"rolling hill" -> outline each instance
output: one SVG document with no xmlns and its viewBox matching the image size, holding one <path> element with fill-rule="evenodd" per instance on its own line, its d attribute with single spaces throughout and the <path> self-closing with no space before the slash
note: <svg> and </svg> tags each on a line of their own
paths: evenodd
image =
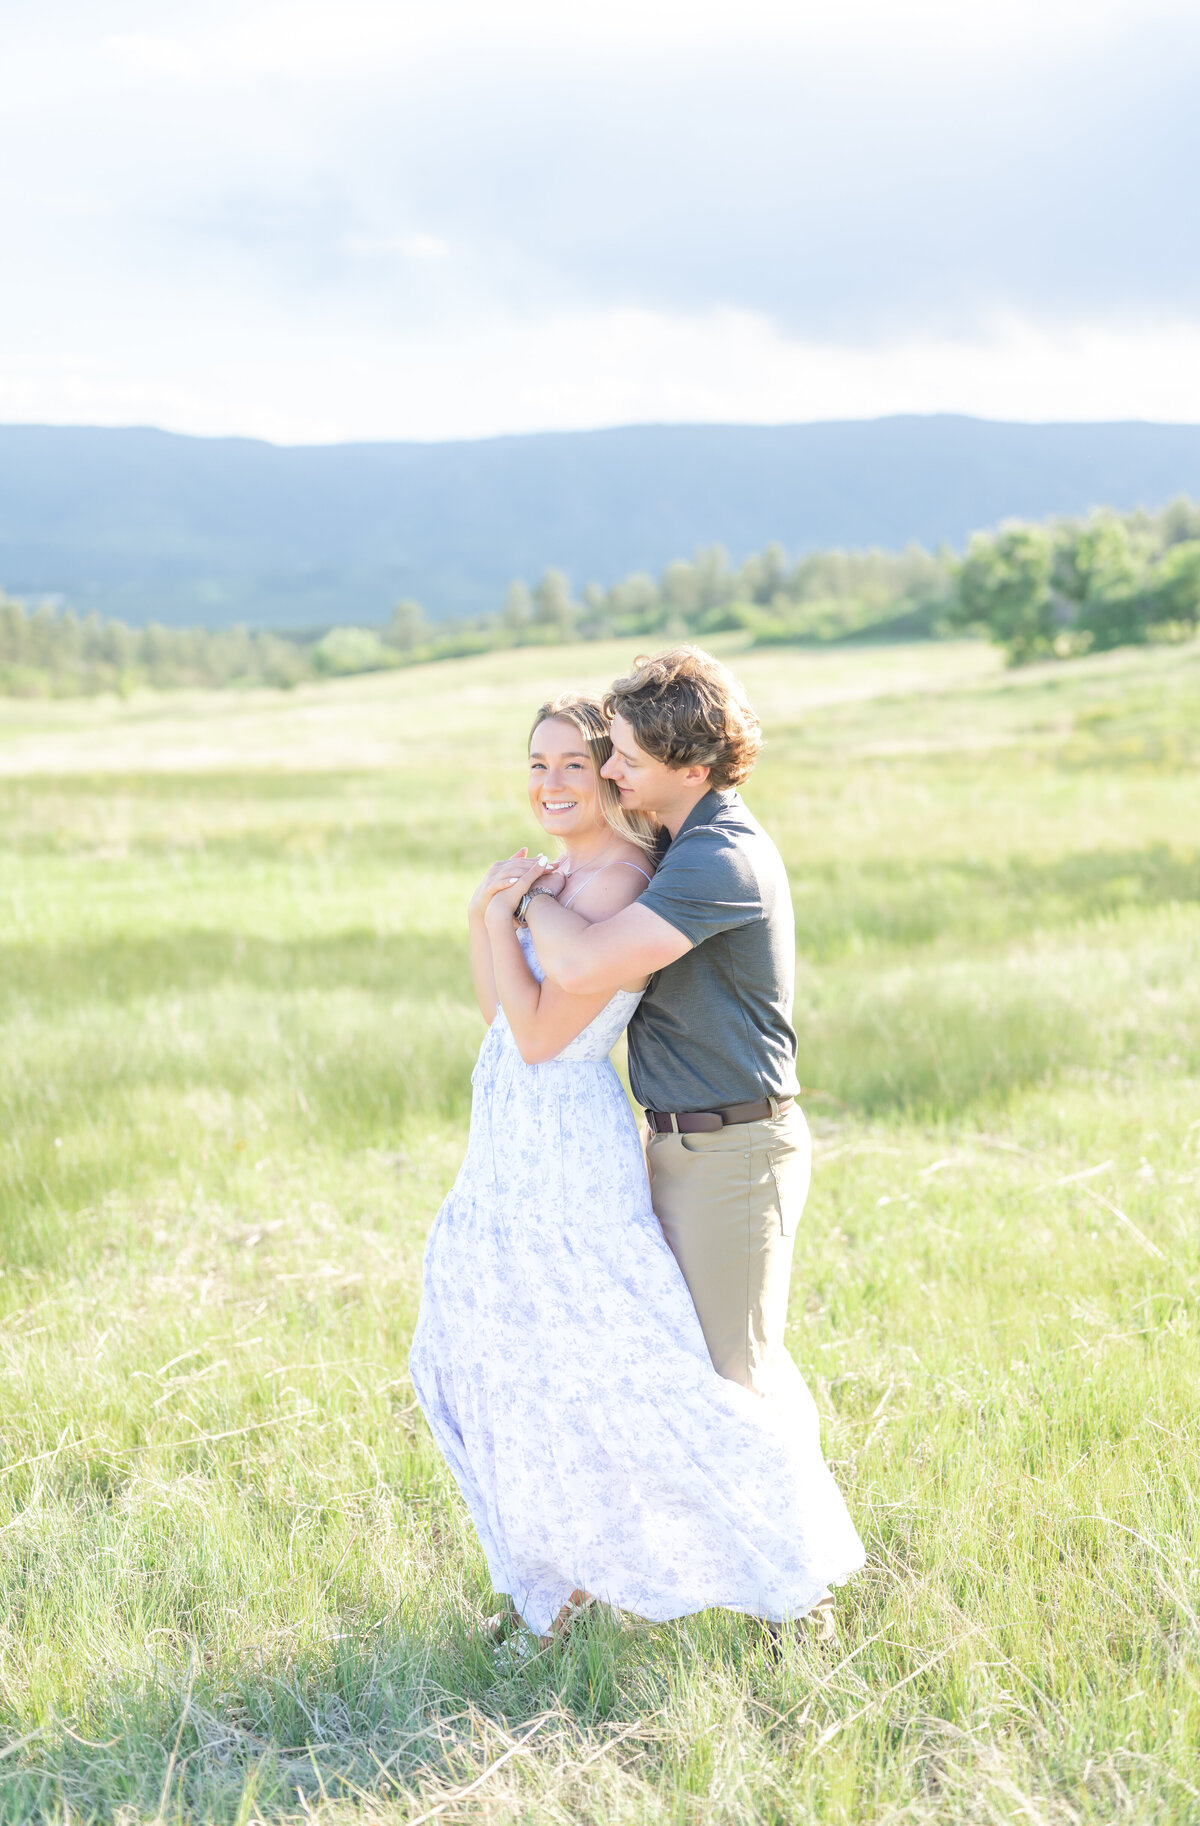
<svg viewBox="0 0 1200 1826">
<path fill-rule="evenodd" d="M 720 541 L 736 559 L 774 539 L 795 554 L 818 547 L 962 543 L 971 531 L 1007 517 L 1082 512 L 1097 504 L 1158 506 L 1179 492 L 1200 495 L 1200 426 L 1138 423 L 1032 425 L 936 416 L 778 426 L 657 426 L 506 437 L 472 442 L 283 447 L 246 439 L 202 439 L 147 429 L 0 426 L 0 584 L 24 599 L 50 596 L 135 623 L 250 625 L 308 631 L 339 622 L 380 623 L 398 596 L 415 595 L 433 616 L 473 614 L 496 608 L 510 579 L 559 565 L 578 587 L 591 578 L 606 584 L 634 569 L 654 570 L 701 545 Z"/>
</svg>

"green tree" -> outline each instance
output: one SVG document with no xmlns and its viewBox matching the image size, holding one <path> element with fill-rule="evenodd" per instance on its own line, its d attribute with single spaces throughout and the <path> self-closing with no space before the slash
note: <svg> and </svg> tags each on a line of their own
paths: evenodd
<svg viewBox="0 0 1200 1826">
<path fill-rule="evenodd" d="M 786 553 L 781 545 L 774 543 L 767 546 L 761 554 L 753 554 L 742 564 L 737 577 L 737 594 L 742 601 L 768 605 L 785 587 L 788 580 Z"/>
<path fill-rule="evenodd" d="M 423 609 L 418 602 L 410 598 L 404 598 L 396 604 L 390 621 L 383 635 L 384 642 L 399 652 L 407 654 L 426 643 L 429 637 L 429 629 Z"/>
<path fill-rule="evenodd" d="M 586 640 L 596 640 L 610 638 L 613 631 L 608 594 L 598 582 L 590 581 L 583 590 L 583 613 L 579 628 L 580 635 Z"/>
<path fill-rule="evenodd" d="M 1076 605 L 1075 626 L 1090 637 L 1093 649 L 1106 650 L 1147 640 L 1152 614 L 1147 574 L 1147 552 L 1144 538 L 1135 540 L 1127 524 L 1111 514 L 1097 515 L 1081 529 L 1060 542 L 1054 560 L 1053 581 L 1063 596 Z"/>
<path fill-rule="evenodd" d="M 514 579 L 507 588 L 501 617 L 503 626 L 511 633 L 518 636 L 529 626 L 533 617 L 533 602 L 527 586 L 523 580 Z"/>
<path fill-rule="evenodd" d="M 318 672 L 333 676 L 343 676 L 375 670 L 396 662 L 388 660 L 386 650 L 376 630 L 346 626 L 331 629 L 311 648 L 312 663 Z"/>
<path fill-rule="evenodd" d="M 0 593 L 0 665 L 9 666 L 19 664 L 23 656 L 25 624 L 25 613 L 21 603 Z"/>
<path fill-rule="evenodd" d="M 724 547 L 718 544 L 713 546 L 698 548 L 693 557 L 692 566 L 696 587 L 698 610 L 702 612 L 730 602 L 735 596 L 734 580 L 730 570 L 728 555 Z"/>
<path fill-rule="evenodd" d="M 1148 579 L 1148 594 L 1153 621 L 1160 623 L 1172 623 L 1195 627 L 1200 620 L 1200 537 L 1171 545 Z"/>
<path fill-rule="evenodd" d="M 137 637 L 133 630 L 120 620 L 112 620 L 101 623 L 101 632 L 97 643 L 100 649 L 97 656 L 114 668 L 119 677 L 129 672 L 136 663 L 137 653 Z"/>
<path fill-rule="evenodd" d="M 1185 496 L 1181 495 L 1174 498 L 1160 514 L 1161 542 L 1165 546 L 1200 540 L 1200 502 L 1192 502 Z"/>
<path fill-rule="evenodd" d="M 254 636 L 256 670 L 264 683 L 286 689 L 294 688 L 307 674 L 307 665 L 302 652 L 294 642 L 263 631 Z"/>
<path fill-rule="evenodd" d="M 137 659 L 145 671 L 151 684 L 161 687 L 175 683 L 172 643 L 170 632 L 160 624 L 152 622 L 143 629 L 137 641 Z"/>
<path fill-rule="evenodd" d="M 236 624 L 232 627 L 214 632 L 207 637 L 204 650 L 197 656 L 199 668 L 211 683 L 221 686 L 253 679 L 257 674 L 256 658 L 253 640 L 243 625 Z M 176 662 L 176 678 L 179 679 L 180 661 L 186 657 L 182 652 Z M 176 635 L 176 641 L 182 645 L 181 637 Z"/>
<path fill-rule="evenodd" d="M 607 595 L 610 611 L 616 623 L 616 631 L 622 634 L 647 632 L 658 625 L 662 607 L 657 585 L 653 577 L 645 572 L 633 572 L 614 586 Z"/>
<path fill-rule="evenodd" d="M 698 579 L 693 564 L 683 560 L 677 560 L 667 565 L 662 574 L 659 593 L 668 612 L 664 626 L 670 625 L 675 632 L 696 615 L 701 605 Z"/>
<path fill-rule="evenodd" d="M 995 643 L 1005 646 L 1012 664 L 1023 664 L 1052 651 L 1056 625 L 1054 602 L 1050 586 L 1054 552 L 1050 534 L 1041 526 L 1010 524 L 995 535 L 977 533 L 971 537 L 966 557 L 958 567 L 954 619 L 965 625 L 983 625 Z"/>
<path fill-rule="evenodd" d="M 26 649 L 27 663 L 50 674 L 55 671 L 59 652 L 64 643 L 62 622 L 50 602 L 42 602 L 27 619 L 26 632 Z M 77 626 L 72 615 L 71 628 L 73 632 Z"/>
<path fill-rule="evenodd" d="M 81 625 L 81 650 L 84 661 L 93 664 L 106 662 L 109 658 L 106 643 L 106 624 L 94 610 L 86 615 Z"/>
<path fill-rule="evenodd" d="M 534 590 L 534 621 L 539 627 L 551 632 L 560 640 L 567 640 L 574 630 L 578 617 L 578 611 L 572 602 L 567 578 L 561 570 L 548 568 Z"/>
</svg>

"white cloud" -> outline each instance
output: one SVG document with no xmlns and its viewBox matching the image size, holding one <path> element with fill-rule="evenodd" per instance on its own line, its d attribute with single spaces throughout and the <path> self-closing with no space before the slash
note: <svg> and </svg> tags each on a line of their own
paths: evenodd
<svg viewBox="0 0 1200 1826">
<path fill-rule="evenodd" d="M 14 0 L 0 132 L 0 246 L 19 283 L 0 288 L 0 418 L 129 423 L 306 439 L 451 436 L 652 419 L 765 421 L 948 409 L 1013 418 L 1200 418 L 1200 254 L 1190 228 L 1200 36 L 1195 0 L 625 0 L 594 8 L 523 0 L 208 0 L 203 10 L 172 0 Z"/>
<path fill-rule="evenodd" d="M 779 422 L 939 411 L 1021 420 L 1200 419 L 1200 324 L 1078 325 L 1052 332 L 1014 319 L 996 323 L 986 338 L 970 341 L 911 338 L 886 347 L 862 348 L 789 340 L 752 312 L 720 312 L 691 317 L 618 310 L 529 322 L 488 319 L 447 342 L 435 336 L 403 340 L 344 339 L 328 347 L 296 334 L 257 337 L 221 363 L 202 363 L 187 333 L 144 353 L 135 378 L 124 361 L 79 355 L 51 369 L 0 364 L 0 419 L 74 423 L 148 423 L 201 434 L 247 434 L 290 442 L 459 437 L 640 422 Z"/>
<path fill-rule="evenodd" d="M 405 260 L 420 261 L 443 260 L 449 255 L 450 249 L 447 241 L 435 236 L 422 233 L 369 235 L 350 233 L 344 239 L 343 245 L 349 254 L 362 257 L 397 256 Z"/>
<path fill-rule="evenodd" d="M 1134 24 L 1190 17 L 1194 0 L 972 0 L 787 0 L 607 0 L 603 7 L 564 5 L 558 0 L 381 0 L 264 0 L 233 6 L 226 1 L 198 12 L 178 4 L 145 8 L 145 28 L 101 37 L 102 53 L 125 70 L 156 78 L 175 76 L 205 82 L 269 75 L 322 78 L 452 50 L 462 62 L 505 45 L 535 62 L 542 57 L 668 53 L 678 59 L 718 47 L 760 42 L 818 52 L 841 48 L 868 55 L 881 48 L 938 62 L 1027 53 L 1029 48 L 1096 40 Z"/>
</svg>

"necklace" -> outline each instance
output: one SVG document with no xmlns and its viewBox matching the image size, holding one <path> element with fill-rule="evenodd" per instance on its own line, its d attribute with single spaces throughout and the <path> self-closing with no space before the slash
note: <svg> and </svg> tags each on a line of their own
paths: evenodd
<svg viewBox="0 0 1200 1826">
<path fill-rule="evenodd" d="M 583 881 L 579 882 L 575 890 L 577 892 L 600 872 L 603 865 L 603 860 L 617 845 L 620 839 L 613 839 L 599 854 L 589 862 L 582 863 L 581 867 L 586 873 Z M 565 873 L 570 880 L 574 880 L 574 871 L 569 867 Z"/>
</svg>

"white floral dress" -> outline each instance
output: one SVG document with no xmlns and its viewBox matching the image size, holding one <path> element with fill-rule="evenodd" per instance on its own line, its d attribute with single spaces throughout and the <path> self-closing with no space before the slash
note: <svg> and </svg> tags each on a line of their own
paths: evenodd
<svg viewBox="0 0 1200 1826">
<path fill-rule="evenodd" d="M 467 1156 L 427 1240 L 421 1309 L 410 1358 L 411 1375 L 431 1430 L 458 1483 L 482 1543 L 495 1589 L 510 1594 L 527 1627 L 542 1635 L 573 1590 L 583 1589 L 624 1610 L 658 1622 L 717 1605 L 779 1621 L 799 1615 L 863 1564 L 864 1550 L 821 1452 L 816 1405 L 790 1358 L 786 1384 L 768 1400 L 722 1378 L 713 1369 L 686 1284 L 654 1216 L 637 1128 L 609 1054 L 640 999 L 623 990 L 555 1060 L 535 1066 L 523 1062 L 501 1009 L 487 1032 L 472 1078 L 473 1102 Z M 526 958 L 541 980 L 528 932 L 521 932 Z"/>
</svg>

